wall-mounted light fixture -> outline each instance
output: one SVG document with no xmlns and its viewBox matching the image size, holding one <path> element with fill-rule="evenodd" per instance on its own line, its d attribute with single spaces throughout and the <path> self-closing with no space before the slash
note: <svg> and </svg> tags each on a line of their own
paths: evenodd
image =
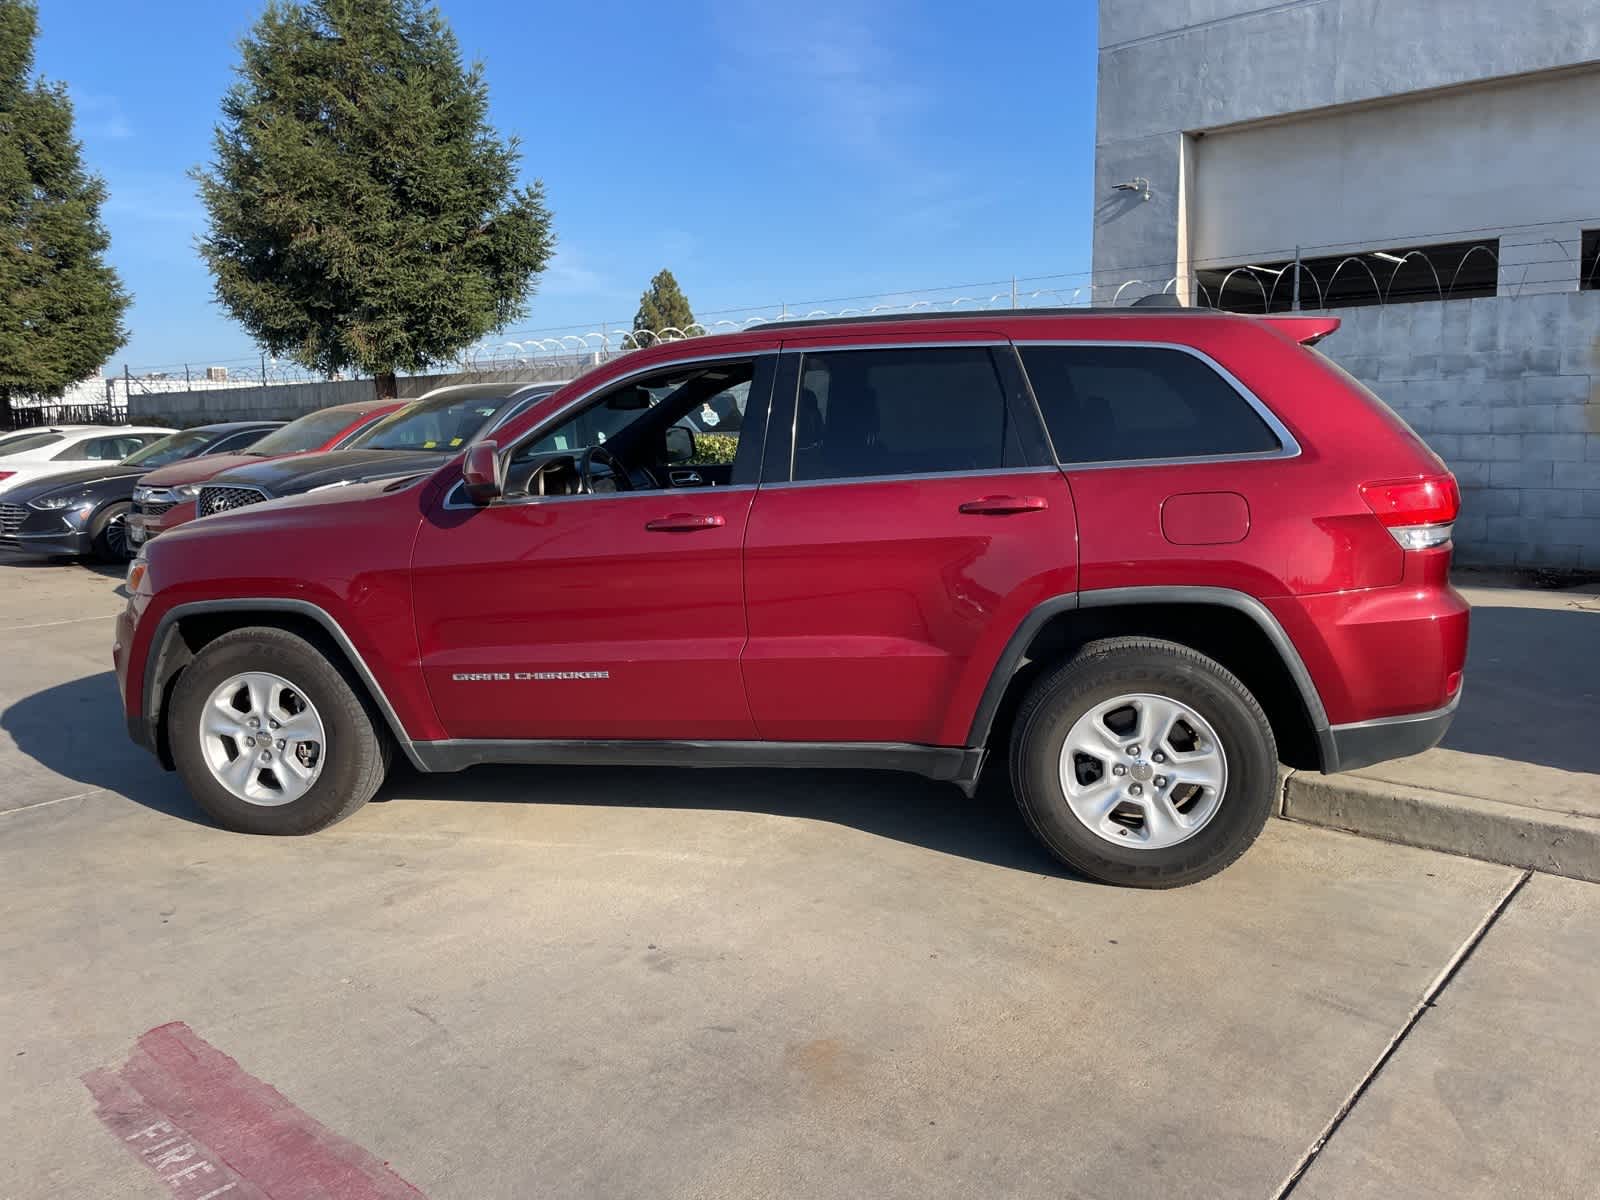
<svg viewBox="0 0 1600 1200">
<path fill-rule="evenodd" d="M 1143 177 L 1136 177 L 1131 181 L 1114 184 L 1114 190 L 1138 193 L 1141 200 L 1149 200 L 1151 196 L 1151 188 L 1149 180 Z"/>
</svg>

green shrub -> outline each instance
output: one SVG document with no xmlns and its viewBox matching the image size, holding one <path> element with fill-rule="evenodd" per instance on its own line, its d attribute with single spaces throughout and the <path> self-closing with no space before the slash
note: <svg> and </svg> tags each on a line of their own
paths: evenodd
<svg viewBox="0 0 1600 1200">
<path fill-rule="evenodd" d="M 731 433 L 696 433 L 696 453 L 688 462 L 695 465 L 712 465 L 731 464 L 734 460 L 738 444 L 738 435 Z"/>
</svg>

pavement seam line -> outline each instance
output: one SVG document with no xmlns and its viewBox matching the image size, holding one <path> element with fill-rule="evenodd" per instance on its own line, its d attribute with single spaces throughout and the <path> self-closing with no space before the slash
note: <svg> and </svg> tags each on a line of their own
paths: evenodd
<svg viewBox="0 0 1600 1200">
<path fill-rule="evenodd" d="M 13 809 L 0 810 L 0 818 L 22 812 L 29 811 L 77 799 L 87 798 L 96 794 L 100 789 L 95 789 L 87 792 L 65 796 L 21 806 Z"/>
<path fill-rule="evenodd" d="M 0 634 L 71 624 L 114 619 L 117 614 L 113 613 L 99 616 L 69 619 L 15 626 L 0 627 Z"/>
<path fill-rule="evenodd" d="M 1277 1190 L 1271 1195 L 1271 1200 L 1283 1200 L 1290 1196 L 1359 1101 L 1438 997 L 1449 984 L 1533 875 L 1534 870 L 1524 869 L 1450 958 L 1413 1008 L 1408 1017 Z"/>
</svg>

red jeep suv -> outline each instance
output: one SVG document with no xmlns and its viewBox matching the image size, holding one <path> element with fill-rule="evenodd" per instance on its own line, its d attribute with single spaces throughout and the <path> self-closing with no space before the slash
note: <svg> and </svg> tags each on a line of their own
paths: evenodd
<svg viewBox="0 0 1600 1200">
<path fill-rule="evenodd" d="M 1273 806 L 1279 760 L 1333 772 L 1429 748 L 1445 733 L 1460 695 L 1469 608 L 1447 582 L 1457 485 L 1442 463 L 1391 410 L 1307 344 L 1337 329 L 1337 319 L 1118 309 L 780 323 L 633 352 L 564 387 L 435 470 L 259 504 L 172 531 L 135 564 L 114 653 L 131 735 L 178 771 L 203 808 L 224 827 L 258 833 L 307 834 L 350 814 L 377 791 L 395 751 L 426 772 L 486 762 L 893 768 L 974 789 L 986 759 L 1003 758 L 1026 823 L 1067 865 L 1095 879 L 1154 888 L 1190 882 L 1222 869 L 1253 842 Z"/>
</svg>

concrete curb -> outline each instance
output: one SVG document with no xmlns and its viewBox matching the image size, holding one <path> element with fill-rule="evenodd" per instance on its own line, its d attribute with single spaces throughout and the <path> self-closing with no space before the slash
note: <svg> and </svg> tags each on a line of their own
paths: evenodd
<svg viewBox="0 0 1600 1200">
<path fill-rule="evenodd" d="M 1290 820 L 1350 831 L 1375 838 L 1600 883 L 1600 820 L 1429 790 L 1357 776 L 1289 772 L 1283 780 L 1281 815 Z"/>
</svg>

